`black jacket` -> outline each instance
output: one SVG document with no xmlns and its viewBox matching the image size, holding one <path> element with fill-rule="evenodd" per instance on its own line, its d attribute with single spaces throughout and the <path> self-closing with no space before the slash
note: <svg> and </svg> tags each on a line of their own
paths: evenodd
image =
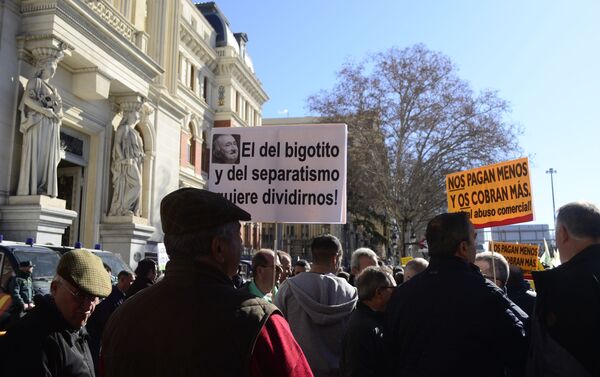
<svg viewBox="0 0 600 377">
<path fill-rule="evenodd" d="M 536 297 L 535 292 L 529 291 L 529 287 L 524 281 L 522 285 L 516 286 L 507 286 L 507 294 L 510 300 L 522 309 L 528 316 L 533 317 L 533 310 L 535 305 Z"/>
<path fill-rule="evenodd" d="M 96 374 L 98 374 L 99 368 L 99 358 L 101 341 L 104 328 L 110 316 L 123 302 L 125 298 L 125 294 L 115 285 L 112 290 L 109 296 L 97 305 L 86 326 L 86 328 L 89 334 L 89 344 L 95 366 Z"/>
<path fill-rule="evenodd" d="M 366 377 L 371 376 L 375 377 L 382 376 L 384 371 L 383 346 L 383 325 L 384 313 L 374 311 L 362 302 L 358 302 L 356 308 L 351 315 L 346 331 L 342 339 L 342 348 L 340 360 L 340 375 L 343 377 Z"/>
<path fill-rule="evenodd" d="M 71 328 L 63 318 L 50 295 L 48 295 L 36 300 L 36 307 L 30 311 L 27 315 L 8 329 L 5 340 L 6 352 L 6 359 L 1 362 L 3 377 L 16 376 L 51 376 L 58 377 L 81 376 L 95 376 L 92 359 L 87 341 L 88 337 L 85 328 L 75 330 Z M 5 370 L 4 366 L 9 366 Z"/>
<path fill-rule="evenodd" d="M 140 291 L 146 288 L 150 287 L 155 283 L 146 277 L 138 276 L 134 281 L 128 290 L 126 295 L 126 299 L 128 299 L 135 294 Z"/>
<path fill-rule="evenodd" d="M 384 330 L 385 352 L 389 376 L 504 376 L 508 367 L 523 367 L 526 358 L 527 344 L 523 323 L 515 315 L 516 310 L 526 318 L 525 314 L 509 301 L 501 290 L 483 277 L 477 267 L 456 257 L 432 257 L 428 268 L 396 289 L 387 307 Z"/>
<path fill-rule="evenodd" d="M 533 348 L 537 353 L 532 355 L 541 363 L 537 365 L 539 374 L 539 369 L 557 362 L 564 366 L 571 355 L 593 376 L 600 376 L 600 244 L 595 244 L 585 249 L 576 255 L 569 261 L 556 268 L 547 271 L 533 272 L 537 295 L 535 314 L 535 320 L 541 332 L 532 338 Z M 552 359 L 543 360 L 547 351 L 540 347 L 540 341 L 546 334 L 568 353 L 563 361 L 556 352 Z M 571 376 L 573 372 L 566 371 Z M 546 340 L 545 344 L 550 343 Z"/>
</svg>

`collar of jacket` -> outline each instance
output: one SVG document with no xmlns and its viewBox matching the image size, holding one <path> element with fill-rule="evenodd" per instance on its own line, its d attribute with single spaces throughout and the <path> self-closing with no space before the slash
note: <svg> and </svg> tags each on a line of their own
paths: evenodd
<svg viewBox="0 0 600 377">
<path fill-rule="evenodd" d="M 228 276 L 216 267 L 207 263 L 198 261 L 182 260 L 172 260 L 167 263 L 165 274 L 165 280 L 173 281 L 178 280 L 183 280 L 189 282 L 191 277 L 204 283 L 220 284 L 233 287 L 233 282 Z"/>
<path fill-rule="evenodd" d="M 64 318 L 56 305 L 53 297 L 49 294 L 47 295 L 41 296 L 35 301 L 36 309 L 44 313 L 44 315 L 51 327 L 65 335 L 65 338 L 69 340 L 71 347 L 76 338 L 88 336 L 85 326 L 79 329 L 73 329 Z"/>
<path fill-rule="evenodd" d="M 551 281 L 559 281 L 561 275 L 569 271 L 570 270 L 589 263 L 596 264 L 600 263 L 600 244 L 594 244 L 584 249 L 574 256 L 567 262 L 553 269 L 542 271 L 533 271 L 532 273 L 535 283 L 536 291 L 543 290 L 546 285 Z"/>
<path fill-rule="evenodd" d="M 356 310 L 365 314 L 365 315 L 370 317 L 378 321 L 383 321 L 384 317 L 384 312 L 379 312 L 375 311 L 372 309 L 367 305 L 360 301 L 358 301 L 356 307 L 355 311 Z"/>
<path fill-rule="evenodd" d="M 18 277 L 27 279 L 31 277 L 31 273 L 26 271 L 18 270 L 16 274 L 17 276 Z"/>
<path fill-rule="evenodd" d="M 475 272 L 480 273 L 479 268 L 473 264 L 469 263 L 463 259 L 456 256 L 432 256 L 430 259 L 429 265 L 427 269 L 430 273 L 441 270 L 461 270 Z"/>
</svg>

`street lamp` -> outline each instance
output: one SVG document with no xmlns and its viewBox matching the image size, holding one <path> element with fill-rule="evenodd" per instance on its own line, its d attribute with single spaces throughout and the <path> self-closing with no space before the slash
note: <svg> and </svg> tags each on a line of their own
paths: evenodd
<svg viewBox="0 0 600 377">
<path fill-rule="evenodd" d="M 551 178 L 551 188 L 552 196 L 553 210 L 554 228 L 556 232 L 556 218 L 555 201 L 554 192 L 553 179 L 553 175 L 557 173 L 557 172 L 555 169 L 551 168 L 545 172 L 547 173 L 545 174 L 550 174 Z"/>
</svg>

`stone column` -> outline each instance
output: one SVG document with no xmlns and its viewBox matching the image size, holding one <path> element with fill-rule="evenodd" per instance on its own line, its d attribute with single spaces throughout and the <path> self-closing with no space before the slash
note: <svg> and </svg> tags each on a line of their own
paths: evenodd
<svg viewBox="0 0 600 377">
<path fill-rule="evenodd" d="M 100 226 L 100 241 L 104 249 L 119 253 L 125 262 L 134 268 L 139 260 L 143 259 L 146 249 L 147 241 L 155 231 L 155 228 L 149 225 L 147 219 L 131 216 L 106 216 Z"/>
</svg>

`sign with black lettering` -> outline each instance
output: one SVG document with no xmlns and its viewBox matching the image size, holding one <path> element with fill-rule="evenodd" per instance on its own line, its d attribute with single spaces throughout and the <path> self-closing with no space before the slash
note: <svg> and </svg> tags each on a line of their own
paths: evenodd
<svg viewBox="0 0 600 377">
<path fill-rule="evenodd" d="M 509 264 L 517 266 L 521 268 L 526 275 L 538 269 L 539 245 L 520 244 L 497 242 L 490 242 L 489 246 L 490 250 L 501 254 L 505 257 Z"/>
<path fill-rule="evenodd" d="M 210 143 L 212 144 L 209 174 L 209 190 L 221 194 L 251 214 L 253 221 L 301 223 L 346 223 L 346 168 L 347 126 L 343 124 L 318 124 L 314 125 L 272 126 L 233 128 L 213 128 Z"/>
<path fill-rule="evenodd" d="M 449 213 L 463 211 L 467 213 L 476 228 L 491 227 L 525 222 L 533 220 L 532 194 L 529 171 L 528 158 L 522 158 L 451 174 L 446 176 L 446 187 Z"/>
</svg>

